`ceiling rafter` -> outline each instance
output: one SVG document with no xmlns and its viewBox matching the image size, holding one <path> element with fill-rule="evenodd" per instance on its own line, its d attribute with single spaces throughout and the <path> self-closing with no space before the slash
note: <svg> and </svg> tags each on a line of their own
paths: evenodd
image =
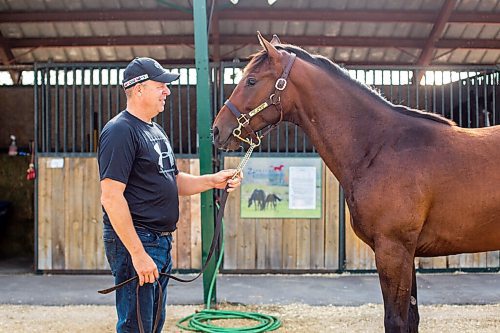
<svg viewBox="0 0 500 333">
<path fill-rule="evenodd" d="M 51 47 L 125 46 L 148 45 L 194 45 L 194 37 L 191 35 L 135 35 L 133 36 L 85 37 L 86 36 L 39 38 L 3 38 L 12 48 Z M 427 39 L 417 38 L 344 37 L 320 36 L 305 36 L 281 35 L 280 38 L 284 42 L 304 47 L 310 46 L 311 47 L 326 46 L 335 47 L 373 47 L 416 48 L 420 49 L 425 43 Z M 500 49 L 500 40 L 480 39 L 442 39 L 435 43 L 435 48 L 487 49 Z M 258 45 L 258 41 L 256 35 L 228 35 L 222 34 L 218 36 L 220 45 L 238 45 L 243 44 L 254 45 Z"/>
<path fill-rule="evenodd" d="M 6 66 L 13 65 L 14 65 L 15 58 L 12 52 L 9 40 L 4 37 L 3 36 L 1 32 L 0 33 L 0 60 L 2 64 Z M 16 84 L 19 82 L 20 78 L 20 72 L 12 69 L 9 72 L 13 82 Z"/>
<path fill-rule="evenodd" d="M 456 4 L 456 0 L 445 0 L 441 8 L 437 19 L 427 39 L 420 55 L 417 61 L 417 65 L 422 66 L 427 66 L 431 62 L 435 46 L 438 41 L 441 37 L 448 21 Z"/>
<path fill-rule="evenodd" d="M 437 16 L 436 11 L 422 10 L 399 11 L 395 10 L 346 10 L 318 9 L 310 10 L 290 9 L 286 10 L 280 9 L 266 9 L 259 10 L 251 9 L 246 10 L 236 9 L 216 10 L 219 20 L 263 20 L 296 21 L 332 21 L 355 22 L 410 22 L 435 23 Z M 107 10 L 97 11 L 93 10 L 79 11 L 43 11 L 39 12 L 25 11 L 0 11 L 0 22 L 7 23 L 48 22 L 77 22 L 100 21 L 125 21 L 129 20 L 140 21 L 169 21 L 192 20 L 192 14 L 175 10 L 158 9 L 154 10 Z M 500 12 L 453 12 L 449 18 L 448 22 L 465 23 L 500 24 Z"/>
</svg>

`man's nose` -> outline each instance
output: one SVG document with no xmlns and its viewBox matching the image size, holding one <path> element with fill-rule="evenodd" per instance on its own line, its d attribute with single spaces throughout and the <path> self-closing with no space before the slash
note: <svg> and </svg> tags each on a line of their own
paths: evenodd
<svg viewBox="0 0 500 333">
<path fill-rule="evenodd" d="M 169 90 L 168 86 L 165 85 L 165 88 L 163 92 L 166 96 L 169 96 L 171 93 L 170 88 Z"/>
</svg>

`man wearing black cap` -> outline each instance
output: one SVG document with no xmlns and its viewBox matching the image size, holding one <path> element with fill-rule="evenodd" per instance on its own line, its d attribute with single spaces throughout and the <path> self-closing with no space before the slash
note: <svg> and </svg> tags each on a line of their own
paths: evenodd
<svg viewBox="0 0 500 333">
<path fill-rule="evenodd" d="M 98 156 L 104 216 L 104 230 L 103 235 L 106 253 L 116 285 L 138 274 L 140 312 L 145 332 L 152 332 L 158 298 L 156 278 L 164 291 L 160 318 L 157 333 L 161 331 L 165 319 L 166 289 L 168 278 L 160 276 L 159 272 L 170 272 L 172 266 L 170 252 L 173 232 L 179 217 L 179 195 L 192 195 L 214 188 L 223 189 L 228 183 L 230 192 L 240 185 L 241 176 L 231 179 L 236 170 L 224 170 L 214 174 L 195 176 L 178 171 L 168 137 L 162 128 L 151 119 L 163 111 L 166 99 L 170 92 L 167 84 L 178 79 L 179 74 L 169 73 L 156 61 L 150 58 L 136 58 L 129 63 L 124 72 L 123 85 L 127 98 L 127 108 L 107 123 L 101 132 Z M 136 299 L 136 283 L 130 283 L 116 291 L 116 305 L 118 317 L 117 332 L 139 332 Z"/>
</svg>

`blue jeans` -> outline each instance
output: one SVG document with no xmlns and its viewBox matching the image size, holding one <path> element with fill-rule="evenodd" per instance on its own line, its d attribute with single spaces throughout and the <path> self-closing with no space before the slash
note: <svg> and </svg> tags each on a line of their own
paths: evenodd
<svg viewBox="0 0 500 333">
<path fill-rule="evenodd" d="M 136 275 L 130 255 L 121 241 L 113 229 L 110 225 L 104 224 L 103 231 L 103 237 L 106 255 L 111 268 L 112 273 L 115 278 L 115 285 Z M 136 291 L 138 280 L 127 284 L 116 291 L 116 305 L 118 320 L 116 327 L 118 333 L 134 333 L 139 332 L 136 309 Z M 157 265 L 159 272 L 170 273 L 172 268 L 171 251 L 172 235 L 160 236 L 159 234 L 147 229 L 138 227 L 136 231 L 146 251 L 151 257 Z M 158 301 L 158 284 L 145 283 L 139 290 L 139 301 L 143 326 L 146 333 L 152 332 L 154 323 L 156 319 L 156 312 Z M 156 333 L 161 331 L 165 321 L 166 315 L 166 301 L 168 278 L 161 275 L 159 279 L 163 293 L 161 315 Z"/>
</svg>

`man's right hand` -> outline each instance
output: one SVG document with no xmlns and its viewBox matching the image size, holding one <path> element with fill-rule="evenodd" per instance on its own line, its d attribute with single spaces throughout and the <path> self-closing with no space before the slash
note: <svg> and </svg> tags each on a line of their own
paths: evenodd
<svg viewBox="0 0 500 333">
<path fill-rule="evenodd" d="M 154 283 L 159 277 L 159 272 L 157 266 L 151 257 L 144 251 L 142 253 L 132 256 L 132 262 L 137 274 L 139 278 L 139 285 L 141 286 L 145 283 Z"/>
</svg>

